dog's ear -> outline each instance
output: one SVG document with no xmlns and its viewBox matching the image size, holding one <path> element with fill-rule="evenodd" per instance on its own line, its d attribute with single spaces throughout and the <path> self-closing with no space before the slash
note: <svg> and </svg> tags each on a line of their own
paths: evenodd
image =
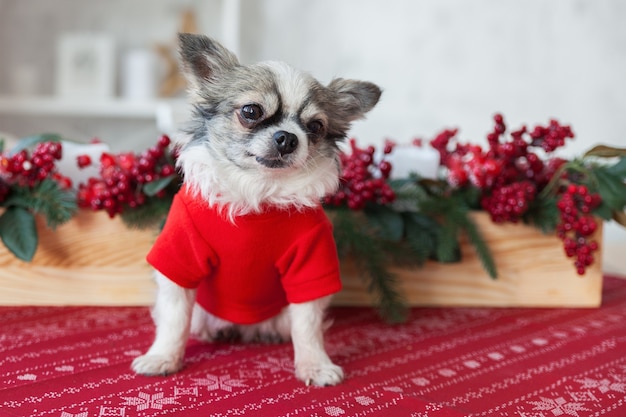
<svg viewBox="0 0 626 417">
<path fill-rule="evenodd" d="M 193 86 L 198 87 L 204 82 L 209 82 L 217 77 L 222 73 L 239 65 L 237 57 L 227 49 L 217 42 L 203 35 L 184 33 L 178 35 L 180 47 L 180 53 L 183 65 L 183 68 L 188 80 Z"/>
<path fill-rule="evenodd" d="M 361 118 L 376 105 L 382 93 L 381 89 L 373 83 L 361 81 L 338 78 L 331 81 L 328 87 L 331 91 L 335 93 L 335 104 L 338 112 L 345 121 L 349 122 Z"/>
</svg>

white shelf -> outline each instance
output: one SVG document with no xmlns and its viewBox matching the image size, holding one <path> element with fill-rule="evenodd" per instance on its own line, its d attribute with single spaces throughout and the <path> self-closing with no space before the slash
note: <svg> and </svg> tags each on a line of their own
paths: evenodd
<svg viewBox="0 0 626 417">
<path fill-rule="evenodd" d="M 36 115 L 77 116 L 111 117 L 126 118 L 154 118 L 159 107 L 165 105 L 169 106 L 177 104 L 183 100 L 166 100 L 142 101 L 126 100 L 117 98 L 92 100 L 50 97 L 43 96 L 22 98 L 23 97 L 0 96 L 0 113 L 16 115 Z"/>
<path fill-rule="evenodd" d="M 158 127 L 165 132 L 171 132 L 175 127 L 176 122 L 180 121 L 188 111 L 188 107 L 184 99 L 162 99 L 147 101 L 126 100 L 118 98 L 89 100 L 85 99 L 60 98 L 51 96 L 31 97 L 22 97 L 0 96 L 0 115 L 29 116 L 91 117 L 103 118 L 140 119 L 155 120 Z"/>
</svg>

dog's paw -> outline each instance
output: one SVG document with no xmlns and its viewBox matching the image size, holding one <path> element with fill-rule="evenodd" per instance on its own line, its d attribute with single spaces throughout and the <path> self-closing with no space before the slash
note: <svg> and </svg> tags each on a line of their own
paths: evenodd
<svg viewBox="0 0 626 417">
<path fill-rule="evenodd" d="M 338 384 L 343 380 L 344 376 L 342 368 L 330 362 L 321 364 L 317 363 L 301 364 L 296 364 L 296 377 L 307 385 L 322 386 L 330 386 Z"/>
<path fill-rule="evenodd" d="M 134 371 L 138 374 L 149 376 L 166 375 L 178 372 L 182 367 L 182 360 L 172 356 L 149 354 L 145 354 L 134 359 L 131 366 Z"/>
</svg>

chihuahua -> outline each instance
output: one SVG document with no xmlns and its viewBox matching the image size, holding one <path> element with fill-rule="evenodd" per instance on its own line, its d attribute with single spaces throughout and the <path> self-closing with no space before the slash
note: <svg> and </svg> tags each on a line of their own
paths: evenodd
<svg viewBox="0 0 626 417">
<path fill-rule="evenodd" d="M 135 373 L 146 375 L 167 375 L 182 369 L 186 344 L 189 336 L 208 341 L 237 338 L 243 341 L 276 342 L 293 341 L 295 376 L 308 385 L 335 385 L 343 380 L 343 370 L 331 361 L 324 347 L 324 313 L 332 295 L 340 290 L 339 264 L 331 226 L 321 206 L 320 200 L 337 189 L 340 174 L 339 145 L 345 138 L 352 122 L 363 117 L 379 100 L 382 91 L 373 83 L 335 78 L 326 87 L 309 75 L 280 62 L 265 62 L 243 66 L 232 53 L 217 42 L 203 35 L 179 34 L 182 67 L 187 78 L 193 110 L 189 125 L 179 136 L 180 153 L 177 164 L 183 176 L 183 185 L 175 197 L 163 229 L 147 257 L 154 269 L 158 290 L 152 315 L 156 326 L 156 338 L 146 354 L 138 357 L 131 363 Z"/>
</svg>

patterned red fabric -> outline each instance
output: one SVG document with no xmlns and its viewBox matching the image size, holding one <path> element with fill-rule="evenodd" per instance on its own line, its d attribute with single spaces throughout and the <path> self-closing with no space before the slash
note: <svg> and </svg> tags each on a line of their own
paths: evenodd
<svg viewBox="0 0 626 417">
<path fill-rule="evenodd" d="M 327 335 L 328 354 L 346 370 L 346 381 L 337 387 L 306 387 L 293 377 L 291 345 L 202 344 L 192 341 L 188 345 L 185 370 L 168 378 L 135 376 L 128 368 L 133 357 L 145 351 L 153 339 L 153 326 L 146 308 L 67 307 L 63 308 L 0 308 L 0 417 L 20 416 L 86 417 L 99 416 L 281 416 L 489 416 L 626 416 L 626 280 L 605 278 L 603 307 L 596 309 L 415 308 L 408 323 L 392 327 L 381 322 L 370 308 L 336 308 L 330 311 L 336 322 Z"/>
</svg>

